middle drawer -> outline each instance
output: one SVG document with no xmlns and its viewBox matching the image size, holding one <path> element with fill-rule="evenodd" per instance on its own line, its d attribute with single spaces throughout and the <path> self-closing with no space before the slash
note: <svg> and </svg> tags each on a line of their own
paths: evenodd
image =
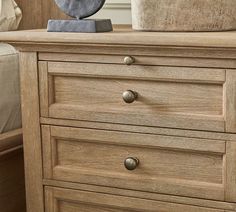
<svg viewBox="0 0 236 212">
<path fill-rule="evenodd" d="M 44 162 L 44 178 L 49 179 L 106 186 L 136 190 L 202 198 L 220 200 L 224 200 L 225 170 L 225 141 L 200 139 L 177 137 L 146 134 L 98 130 L 75 128 L 42 125 L 43 154 Z"/>
</svg>

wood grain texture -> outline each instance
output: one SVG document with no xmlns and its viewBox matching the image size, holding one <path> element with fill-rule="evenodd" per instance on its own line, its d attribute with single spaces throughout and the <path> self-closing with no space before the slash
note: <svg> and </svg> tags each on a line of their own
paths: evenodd
<svg viewBox="0 0 236 212">
<path fill-rule="evenodd" d="M 209 48 L 200 48 L 178 47 L 170 47 L 154 46 L 150 47 L 146 46 L 122 45 L 124 46 L 116 45 L 99 44 L 93 45 L 75 44 L 67 46 L 61 44 L 53 45 L 47 44 L 33 45 L 28 45 L 17 43 L 13 43 L 18 49 L 44 51 L 46 47 L 51 52 L 55 54 L 39 53 L 39 59 L 48 61 L 81 62 L 115 64 L 124 64 L 124 60 L 125 56 L 132 56 L 135 60 L 134 65 L 144 65 L 180 67 L 209 68 L 235 69 L 236 67 L 235 57 L 236 53 L 233 49 Z M 64 53 L 60 53 L 62 48 Z M 140 56 L 140 51 L 143 54 Z"/>
<path fill-rule="evenodd" d="M 39 110 L 39 99 L 38 82 L 37 57 L 37 53 L 33 52 L 21 52 L 20 57 L 20 65 L 21 87 L 22 113 L 23 114 L 22 119 L 23 131 L 24 147 L 25 169 L 27 205 L 27 212 L 40 212 L 44 211 L 42 177 L 42 167 L 41 144 L 40 124 L 39 117 L 40 117 Z"/>
<path fill-rule="evenodd" d="M 117 58 L 114 56 L 103 55 L 101 59 L 103 58 L 103 61 L 96 60 L 95 56 L 93 56 L 93 61 L 86 61 L 86 55 L 78 57 L 77 63 L 55 62 L 48 62 L 48 70 L 49 74 L 58 75 L 62 75 L 66 74 L 74 76 L 88 77 L 97 78 L 103 78 L 110 77 L 108 78 L 127 79 L 134 79 L 158 81 L 163 81 L 167 80 L 177 82 L 175 81 L 197 82 L 213 84 L 225 82 L 225 69 L 195 68 L 179 67 L 157 66 L 151 66 L 152 62 L 151 61 L 155 62 L 155 58 L 150 58 L 149 57 L 150 61 L 149 65 L 136 65 L 138 61 L 136 61 L 135 65 L 128 66 L 124 64 L 124 58 L 126 57 L 118 56 L 120 60 L 120 65 L 114 64 L 119 62 L 113 61 Z M 141 57 L 137 59 L 139 60 L 145 59 L 145 57 Z M 111 61 L 112 64 L 107 64 L 107 61 Z M 80 57 L 84 62 L 79 61 Z M 67 55 L 63 55 L 65 60 Z M 89 59 L 89 55 L 87 55 L 87 59 Z M 89 62 L 91 63 L 84 63 Z M 67 56 L 70 57 L 70 55 Z M 96 57 L 99 58 L 99 56 Z"/>
<path fill-rule="evenodd" d="M 0 151 L 3 151 L 17 146 L 21 146 L 23 143 L 22 129 L 17 129 L 6 133 L 0 134 Z"/>
<path fill-rule="evenodd" d="M 138 32 L 130 30 L 124 29 L 117 29 L 112 32 L 108 33 L 96 33 L 98 34 L 88 33 L 85 37 L 84 33 L 49 33 L 44 30 L 37 30 L 9 32 L 2 32 L 0 35 L 0 41 L 12 43 L 18 43 L 31 44 L 32 42 L 40 44 L 55 44 L 66 43 L 67 45 L 90 44 L 112 44 L 115 48 L 117 44 L 118 45 L 123 45 L 152 46 L 162 46 L 195 47 L 214 47 L 231 48 L 229 49 L 236 48 L 236 40 L 235 31 L 229 32 L 222 32 L 200 33 L 168 33 L 146 32 Z"/>
<path fill-rule="evenodd" d="M 52 179 L 85 183 L 124 188 L 171 194 L 223 200 L 222 192 L 223 190 L 223 157 L 225 150 L 225 141 L 217 141 L 181 138 L 117 132 L 98 130 L 90 130 L 73 128 L 51 127 L 50 133 L 45 126 L 43 133 L 48 133 L 43 135 L 45 147 L 44 154 L 45 168 L 44 170 L 48 177 Z M 133 172 L 127 171 L 124 167 L 123 162 L 128 157 L 137 157 L 140 161 L 140 166 Z"/>
<path fill-rule="evenodd" d="M 47 117 L 49 113 L 49 107 L 48 109 L 49 101 L 49 81 L 48 70 L 48 66 L 47 62 L 40 62 L 38 63 L 39 71 L 39 88 L 40 104 L 40 108 L 41 116 L 45 116 Z"/>
<path fill-rule="evenodd" d="M 46 28 L 48 19 L 55 18 L 60 19 L 67 18 L 65 14 L 60 11 L 57 7 L 54 1 L 55 0 L 40 0 L 34 1 L 30 3 L 28 1 L 24 0 L 16 0 L 17 3 L 21 9 L 23 13 L 23 18 L 19 28 L 20 30 L 25 29 L 37 29 Z"/>
<path fill-rule="evenodd" d="M 42 28 L 46 28 L 48 20 L 51 19 L 68 19 L 69 17 L 58 8 L 55 2 L 55 0 L 41 0 L 42 4 L 41 2 L 42 8 L 42 13 L 41 11 L 42 16 L 40 17 L 42 21 Z"/>
<path fill-rule="evenodd" d="M 224 210 L 207 208 L 177 204 L 163 202 L 150 200 L 141 199 L 115 195 L 110 195 L 106 194 L 89 192 L 64 189 L 50 187 L 46 187 L 46 207 L 48 208 L 48 212 L 89 212 L 93 211 L 104 212 L 129 212 L 134 211 L 136 212 L 141 211 L 146 212 L 150 211 L 173 212 L 180 212 L 184 211 L 193 212 L 224 212 Z"/>
<path fill-rule="evenodd" d="M 236 143 L 228 141 L 227 140 L 226 147 L 226 185 L 226 192 L 225 197 L 226 201 L 232 202 L 236 202 Z"/>
<path fill-rule="evenodd" d="M 229 211 L 235 211 L 236 209 L 236 204 L 232 202 L 224 202 L 211 200 L 194 198 L 181 196 L 167 195 L 163 194 L 153 193 L 141 191 L 129 190 L 117 188 L 110 187 L 106 187 L 95 185 L 91 185 L 78 183 L 66 182 L 62 181 L 50 180 L 45 179 L 43 182 L 45 186 L 57 187 L 62 188 L 77 190 L 80 190 L 94 192 L 103 193 L 122 196 L 139 198 L 142 199 L 148 199 L 155 200 L 168 203 L 174 203 L 186 205 L 186 204 L 191 205 L 202 207 L 211 208 L 216 208 Z"/>
<path fill-rule="evenodd" d="M 229 132 L 235 133 L 236 131 L 236 115 L 235 117 L 236 111 L 236 71 L 234 70 L 227 70 L 226 73 L 226 81 L 224 94 L 225 102 L 225 111 L 224 111 L 226 119 L 226 131 Z"/>
<path fill-rule="evenodd" d="M 83 128 L 96 129 L 100 129 L 118 131 L 129 132 L 144 133 L 160 135 L 164 135 L 177 136 L 192 138 L 199 138 L 215 140 L 226 140 L 235 142 L 236 140 L 236 134 L 230 133 L 215 132 L 203 131 L 191 130 L 179 129 L 165 128 L 161 128 L 146 126 L 142 126 L 126 125 L 111 123 L 103 123 L 87 121 L 71 120 L 48 118 L 41 117 L 40 120 L 41 124 L 65 126 Z"/>
<path fill-rule="evenodd" d="M 87 34 L 47 33 L 41 30 L 0 34 L 0 40 L 8 41 L 16 46 L 21 52 L 21 71 L 23 110 L 23 125 L 25 136 L 25 146 L 28 205 L 28 210 L 34 212 L 47 212 L 55 211 L 72 212 L 81 210 L 140 211 L 177 211 L 210 211 L 221 212 L 236 211 L 235 202 L 235 146 L 236 137 L 234 120 L 235 112 L 234 106 L 236 55 L 236 45 L 235 32 L 215 33 L 158 33 L 134 32 L 126 29 L 97 35 Z M 123 105 L 122 94 L 124 90 L 133 88 L 141 94 L 140 99 L 133 105 Z M 123 165 L 124 158 L 137 155 L 142 163 L 134 172 L 127 172 Z M 136 60 L 131 66 L 126 66 L 123 61 L 125 56 L 131 56 Z M 101 193 L 106 193 L 106 202 L 97 205 L 103 198 Z M 77 190 L 87 190 L 84 194 Z M 129 206 L 123 208 L 126 201 Z M 44 196 L 43 185 L 46 187 Z M 122 196 L 122 199 L 113 198 Z"/>
<path fill-rule="evenodd" d="M 52 168 L 53 164 L 48 162 L 56 159 L 52 157 L 54 156 L 56 157 L 54 154 L 53 156 L 52 149 L 47 146 L 51 144 L 49 143 L 47 143 L 51 141 L 51 136 L 50 138 L 51 133 L 51 129 L 49 125 L 43 125 L 41 126 L 42 138 L 42 143 L 43 161 L 43 175 L 44 179 L 49 179 L 53 177 L 52 175 L 52 171 L 51 171 L 53 167 Z"/>
<path fill-rule="evenodd" d="M 120 123 L 150 126 L 156 126 L 178 128 L 185 128 L 216 131 L 224 131 L 223 104 L 223 84 L 225 80 L 225 70 L 215 69 L 199 69 L 178 67 L 134 66 L 99 64 L 48 62 L 48 76 L 54 79 L 49 81 L 53 84 L 47 84 L 48 80 L 43 80 L 41 86 L 41 91 L 46 90 L 42 96 L 42 112 L 49 110 L 49 117 L 70 119 L 97 121 L 101 122 Z M 136 91 L 139 95 L 137 101 L 129 105 L 124 103 L 122 99 L 122 94 L 127 90 L 131 90 Z M 55 91 L 49 94 L 48 87 L 53 87 Z M 48 99 L 54 99 L 50 106 L 48 103 Z M 46 118 L 48 117 L 44 112 Z"/>
<path fill-rule="evenodd" d="M 236 4 L 234 0 L 174 0 L 176 1 L 168 0 L 134 0 L 136 1 L 131 1 L 132 5 L 132 21 L 134 30 L 155 31 L 214 31 L 235 30 L 236 28 L 235 20 L 236 16 Z"/>
<path fill-rule="evenodd" d="M 24 173 L 24 166 L 23 153 L 22 146 L 16 146 L 4 151 L 0 151 L 0 200 L 1 212 L 26 212 L 25 188 Z"/>
<path fill-rule="evenodd" d="M 133 65 L 156 66 L 180 67 L 209 68 L 218 68 L 227 69 L 225 68 L 236 69 L 236 63 L 234 58 L 231 53 L 227 51 L 222 49 L 222 53 L 226 53 L 222 55 L 214 49 L 209 50 L 202 54 L 198 53 L 194 51 L 188 51 L 188 48 L 183 48 L 185 54 L 178 48 L 168 48 L 158 47 L 154 48 L 142 47 L 135 48 L 134 46 L 123 46 L 122 49 L 116 46 L 111 47 L 110 45 L 92 45 L 86 48 L 84 45 L 76 45 L 76 43 L 73 47 L 69 46 L 65 47 L 60 45 L 56 46 L 52 46 L 46 45 L 49 51 L 56 52 L 60 52 L 61 48 L 63 48 L 65 53 L 64 54 L 56 53 L 52 54 L 42 53 L 39 54 L 39 59 L 45 61 L 72 62 L 93 63 L 116 64 L 124 64 L 124 57 L 131 55 L 135 60 Z M 29 50 L 36 49 L 42 52 L 45 47 L 44 45 L 40 46 L 32 46 L 25 45 L 18 47 L 20 48 Z M 144 55 L 140 56 L 140 51 L 142 51 Z M 225 55 L 228 53 L 230 55 Z M 236 54 L 236 50 L 234 54 Z M 229 59 L 225 58 L 229 57 Z"/>
<path fill-rule="evenodd" d="M 28 1 L 24 0 L 16 0 L 16 2 L 22 11 L 23 15 L 22 21 L 21 21 L 19 29 L 27 29 L 42 28 L 42 9 L 41 0 L 34 1 L 30 3 Z"/>
<path fill-rule="evenodd" d="M 162 57 L 197 58 L 208 58 L 223 59 L 235 59 L 236 57 L 234 49 L 226 48 L 192 47 L 178 47 L 178 48 L 171 46 L 156 46 L 134 45 L 136 46 L 124 45 L 112 46 L 107 44 L 99 45 L 94 45 L 93 43 L 93 48 L 89 48 L 89 45 L 77 44 L 81 48 L 77 50 L 77 54 L 72 54 L 75 53 L 75 47 L 68 46 L 64 49 L 63 53 L 56 53 L 39 52 L 39 60 L 55 61 L 90 62 L 96 62 L 112 64 L 120 63 L 124 64 L 124 57 L 128 55 L 135 56 L 134 64 L 146 64 L 142 61 L 149 59 L 147 57 Z M 149 60 L 146 65 L 151 65 L 155 65 L 154 60 L 150 58 Z M 59 50 L 60 46 L 59 44 L 56 46 L 54 46 L 54 51 L 57 47 L 57 50 Z M 52 46 L 48 46 L 48 48 L 52 49 Z M 149 61 L 153 62 L 150 64 L 148 63 Z M 71 52 L 67 51 L 69 47 L 70 51 Z M 139 54 L 141 50 L 142 54 Z M 113 49 L 112 54 L 110 54 Z"/>
</svg>

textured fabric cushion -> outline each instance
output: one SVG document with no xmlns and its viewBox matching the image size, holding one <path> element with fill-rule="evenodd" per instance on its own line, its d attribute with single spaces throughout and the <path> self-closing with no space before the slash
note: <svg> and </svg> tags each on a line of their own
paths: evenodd
<svg viewBox="0 0 236 212">
<path fill-rule="evenodd" d="M 11 46 L 6 44 L 0 44 L 0 133 L 6 132 L 11 130 L 16 129 L 21 127 L 21 120 L 20 99 L 20 90 L 19 73 L 18 54 L 15 49 Z"/>
<path fill-rule="evenodd" d="M 17 5 L 14 0 L 0 0 L 0 31 L 5 31 L 16 30 L 18 27 L 22 17 L 22 13 L 20 9 Z"/>
<path fill-rule="evenodd" d="M 137 30 L 148 31 L 219 31 L 236 30 L 236 0 L 132 0 L 132 21 L 133 29 Z"/>
</svg>

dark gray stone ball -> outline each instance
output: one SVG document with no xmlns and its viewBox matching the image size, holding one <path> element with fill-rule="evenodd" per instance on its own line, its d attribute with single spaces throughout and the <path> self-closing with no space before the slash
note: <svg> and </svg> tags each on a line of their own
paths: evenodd
<svg viewBox="0 0 236 212">
<path fill-rule="evenodd" d="M 82 19 L 90 16 L 94 14 L 100 10 L 103 6 L 106 0 L 55 0 L 56 3 L 61 10 L 68 15 L 72 17 L 74 17 L 78 19 Z"/>
</svg>

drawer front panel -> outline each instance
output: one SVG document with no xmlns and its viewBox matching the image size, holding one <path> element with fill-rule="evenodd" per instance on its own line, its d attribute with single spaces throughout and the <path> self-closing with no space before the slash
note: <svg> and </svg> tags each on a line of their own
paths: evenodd
<svg viewBox="0 0 236 212">
<path fill-rule="evenodd" d="M 50 187 L 45 187 L 45 197 L 46 211 L 49 212 L 105 212 L 152 212 L 181 212 L 185 211 L 192 212 L 224 212 L 224 210 L 199 207 L 194 206 L 163 202 L 136 198 L 126 197 L 122 196 L 99 193 L 88 192 L 76 190 L 63 189 Z"/>
<path fill-rule="evenodd" d="M 101 64 L 46 62 L 40 62 L 40 79 L 41 107 L 41 115 L 47 117 L 105 122 L 138 125 L 167 127 L 217 131 L 225 131 L 224 96 L 225 70 L 215 69 L 204 69 L 145 66 L 132 66 Z M 131 90 L 137 93 L 137 99 L 131 104 L 125 103 L 122 96 L 126 90 Z"/>
<path fill-rule="evenodd" d="M 44 174 L 45 178 L 59 180 L 84 183 L 123 188 L 169 194 L 220 200 L 224 200 L 224 171 L 225 141 L 220 141 L 208 140 L 152 135 L 96 130 L 47 126 L 42 126 L 44 165 Z M 136 169 L 132 171 L 127 170 L 124 165 L 125 160 L 130 157 L 139 161 Z"/>
</svg>

